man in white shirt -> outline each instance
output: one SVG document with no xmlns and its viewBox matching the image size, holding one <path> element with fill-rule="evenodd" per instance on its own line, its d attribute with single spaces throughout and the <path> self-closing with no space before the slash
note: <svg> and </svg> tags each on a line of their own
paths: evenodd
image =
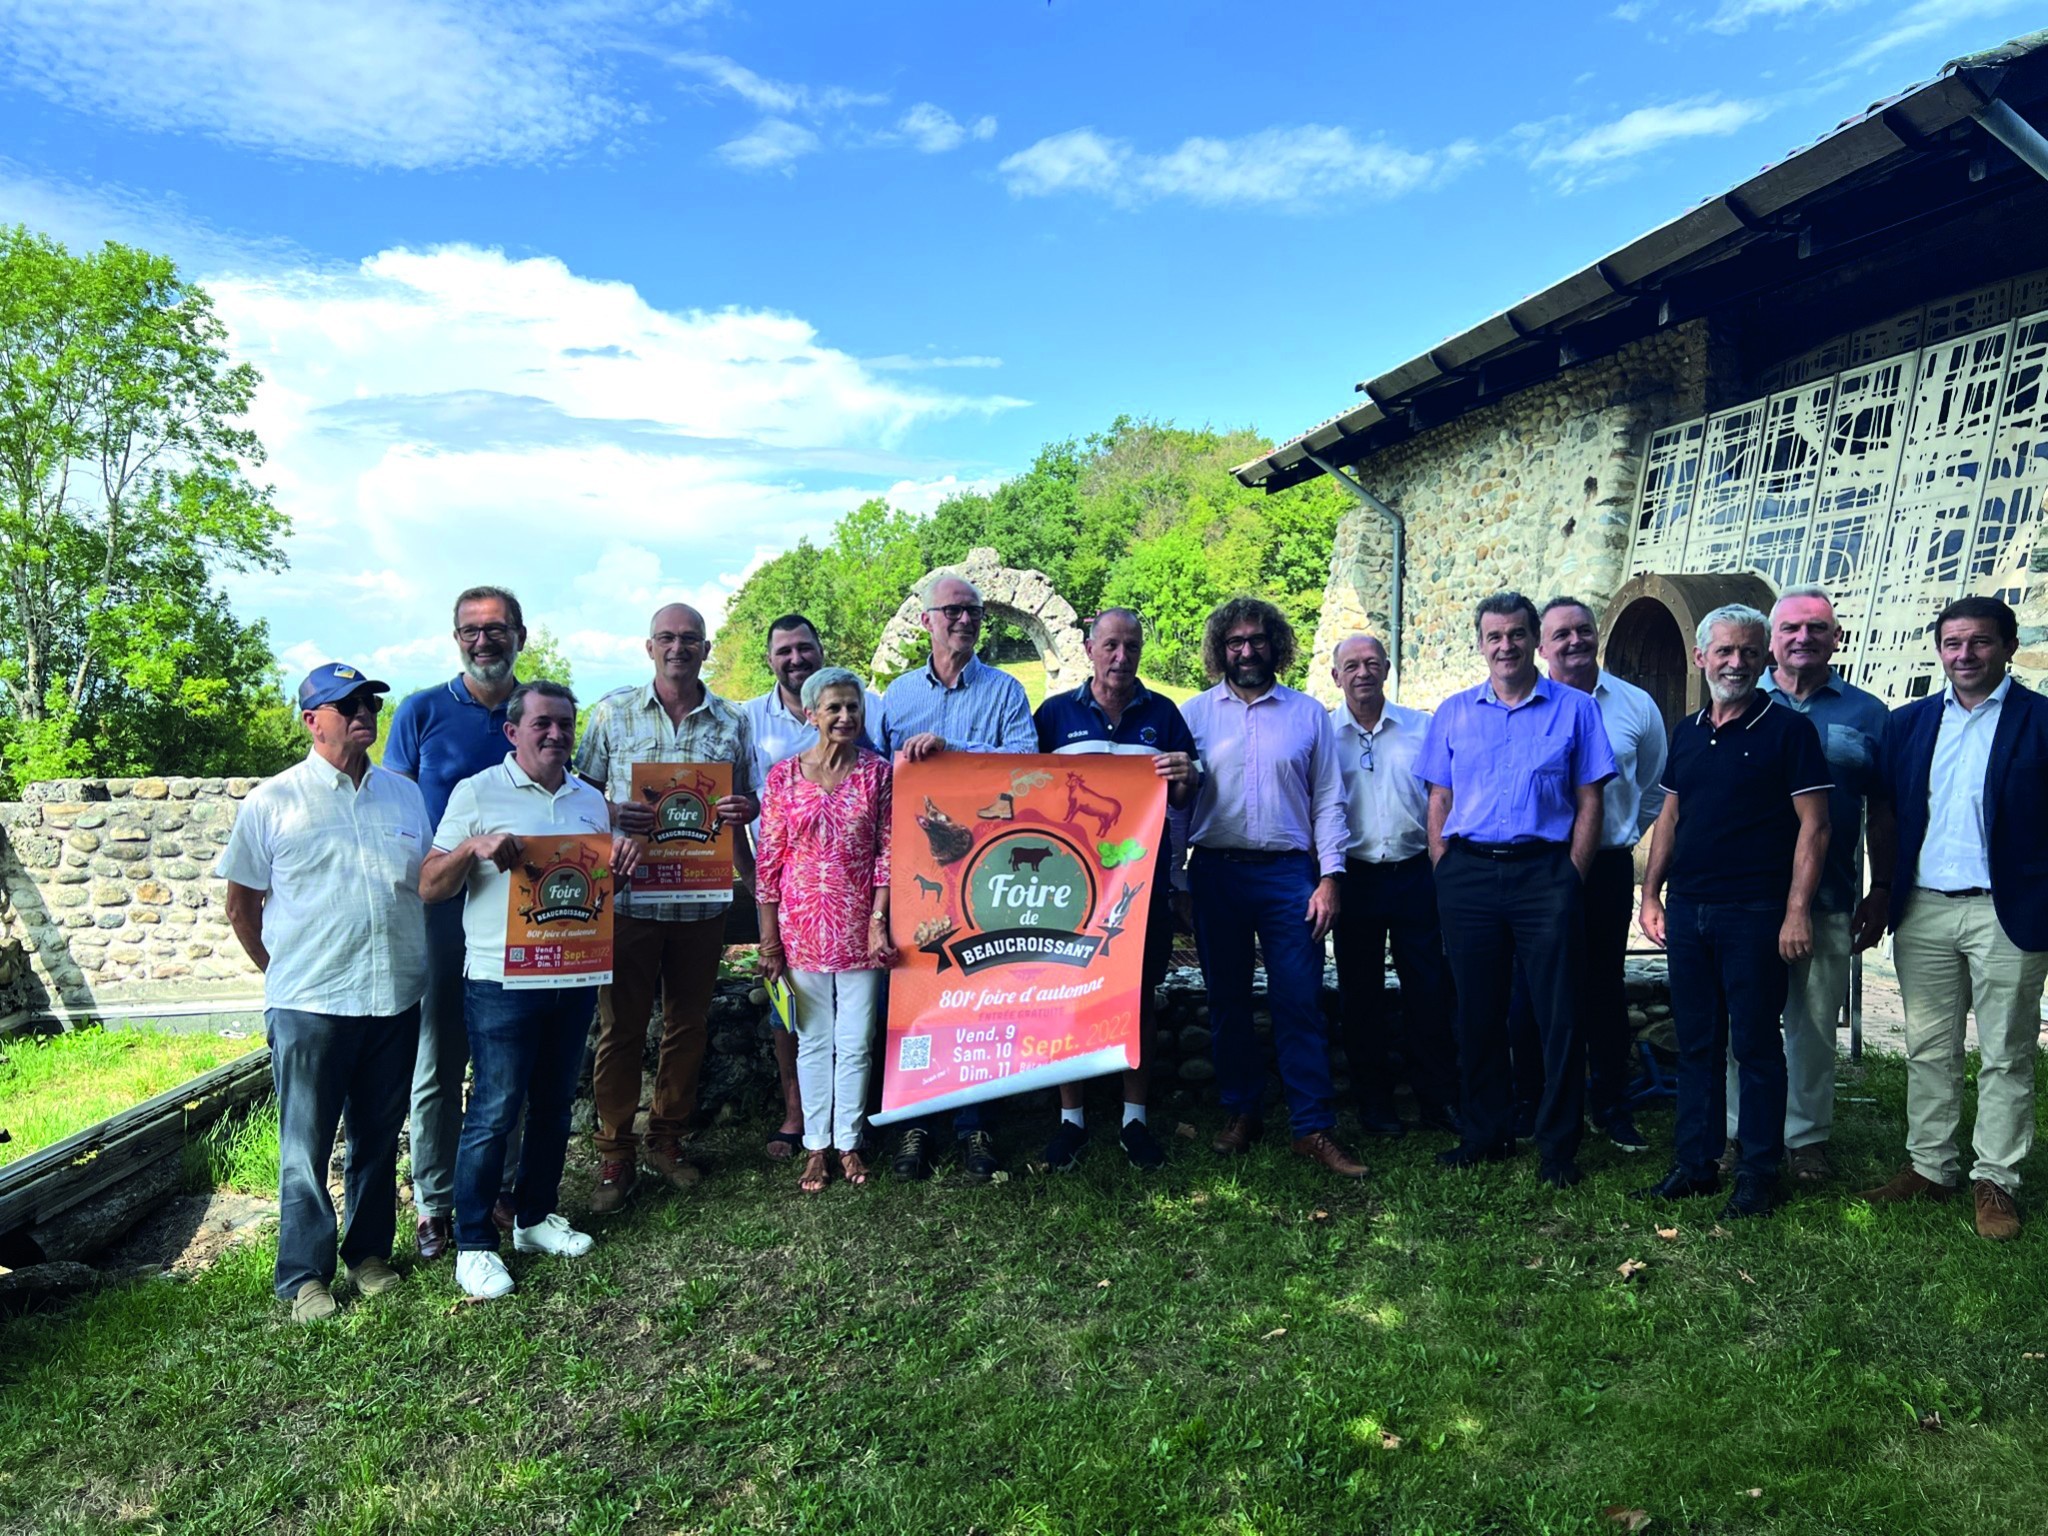
<svg viewBox="0 0 2048 1536">
<path fill-rule="evenodd" d="M 1634 1123 L 1626 1098 L 1632 1076 L 1632 1035 L 1627 1018 L 1625 963 L 1635 905 L 1634 848 L 1659 814 L 1666 794 L 1660 782 L 1668 754 L 1669 732 L 1650 694 L 1600 667 L 1598 659 L 1598 624 L 1590 608 L 1576 597 L 1560 596 L 1545 604 L 1539 617 L 1539 653 L 1552 680 L 1591 695 L 1598 707 L 1617 771 L 1602 787 L 1602 817 L 1597 849 L 1584 884 L 1584 964 L 1580 986 L 1580 1013 L 1586 1048 L 1588 1118 L 1619 1150 L 1645 1151 L 1649 1143 Z M 1543 1088 L 1543 1057 L 1532 1007 L 1519 973 L 1510 1018 L 1510 1047 L 1515 1066 L 1518 1130 L 1531 1119 Z"/>
<path fill-rule="evenodd" d="M 1452 1030 L 1450 973 L 1444 955 L 1427 840 L 1428 789 L 1414 771 L 1428 729 L 1429 715 L 1387 701 L 1388 655 L 1378 637 L 1358 633 L 1337 644 L 1331 673 L 1344 702 L 1328 712 L 1343 773 L 1349 832 L 1341 908 L 1335 931 L 1342 1035 L 1362 1128 L 1369 1134 L 1397 1138 L 1406 1130 L 1394 1107 L 1394 1081 L 1404 1067 L 1424 1125 L 1456 1135 L 1456 1046 Z M 1398 1035 L 1386 1017 L 1384 975 L 1390 945 L 1400 990 Z"/>
<path fill-rule="evenodd" d="M 801 690 L 806 680 L 824 665 L 821 639 L 812 621 L 801 613 L 789 613 L 771 621 L 767 639 L 768 660 L 775 682 L 767 692 L 738 706 L 751 732 L 756 790 L 765 786 L 769 768 L 814 746 L 818 732 L 801 706 Z M 772 1040 L 785 1116 L 765 1147 L 769 1157 L 786 1161 L 801 1144 L 804 1118 L 796 1069 L 797 1038 L 792 1029 L 777 1027 Z M 872 689 L 864 689 L 866 722 L 879 721 L 882 701 Z M 879 752 L 879 744 L 868 734 L 863 743 Z"/>
<path fill-rule="evenodd" d="M 419 879 L 420 896 L 432 903 L 464 893 L 465 956 L 464 1007 L 475 1081 L 457 1149 L 454 1186 L 457 1282 L 474 1299 L 495 1299 L 515 1288 L 499 1252 L 501 1233 L 493 1218 L 510 1130 L 524 1109 L 526 1125 L 514 1194 L 514 1251 L 578 1257 L 593 1244 L 556 1211 L 573 1103 L 598 990 L 596 985 L 512 989 L 504 985 L 509 900 L 508 871 L 520 860 L 522 838 L 610 833 L 611 814 L 602 795 L 567 770 L 577 721 L 575 696 L 562 685 L 538 680 L 518 687 L 508 704 L 506 734 L 514 750 L 502 763 L 456 784 Z M 630 837 L 612 836 L 610 866 L 616 883 L 637 864 L 642 845 Z"/>
<path fill-rule="evenodd" d="M 215 872 L 227 882 L 227 915 L 239 941 L 264 978 L 266 1022 L 280 1122 L 280 1224 L 274 1287 L 302 1323 L 333 1317 L 337 1250 L 358 1293 L 373 1296 L 400 1283 L 389 1262 L 395 1233 L 397 1139 L 406 1111 L 426 979 L 426 934 L 417 880 L 432 832 L 418 786 L 368 762 L 386 684 L 332 662 L 314 669 L 300 685 L 297 702 L 313 745 L 305 761 L 257 787 L 245 800 Z M 346 1120 L 345 1222 L 339 1240 L 326 1176 L 337 1127 Z"/>
</svg>

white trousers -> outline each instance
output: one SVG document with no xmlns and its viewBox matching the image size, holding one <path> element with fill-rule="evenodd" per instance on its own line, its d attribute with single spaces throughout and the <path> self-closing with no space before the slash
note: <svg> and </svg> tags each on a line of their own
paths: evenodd
<svg viewBox="0 0 2048 1536">
<path fill-rule="evenodd" d="M 882 971 L 811 972 L 792 969 L 788 974 L 798 1046 L 796 1067 L 804 1120 L 803 1142 L 806 1150 L 853 1150 L 860 1142 L 870 1070 L 870 1044 L 882 976 Z"/>
<path fill-rule="evenodd" d="M 1908 1152 L 1915 1171 L 1936 1183 L 1955 1185 L 1960 1168 L 1957 1140 L 1961 1111 L 1967 1014 L 1975 1012 L 1980 1052 L 1971 1180 L 1987 1179 L 2012 1192 L 2019 1185 L 2018 1164 L 2031 1149 L 2034 1127 L 2034 1076 L 2044 978 L 2048 978 L 2048 952 L 2020 950 L 2005 933 L 1989 896 L 1950 897 L 1919 890 L 1895 933 L 1894 957 L 1906 1020 Z"/>
<path fill-rule="evenodd" d="M 1848 991 L 1852 957 L 1851 912 L 1812 912 L 1813 952 L 1810 958 L 1789 967 L 1787 1001 L 1782 1019 L 1787 1075 L 1787 1106 L 1784 1134 L 1787 1151 L 1829 1142 L 1833 1118 L 1838 1026 Z M 1737 1136 L 1739 1080 L 1731 1051 L 1727 1073 L 1727 1136 Z"/>
</svg>

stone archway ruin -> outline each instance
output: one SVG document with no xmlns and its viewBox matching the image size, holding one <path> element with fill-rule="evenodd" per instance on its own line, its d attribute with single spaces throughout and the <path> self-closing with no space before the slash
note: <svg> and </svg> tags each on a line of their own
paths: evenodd
<svg viewBox="0 0 2048 1536">
<path fill-rule="evenodd" d="M 1091 675 L 1075 610 L 1058 594 L 1042 571 L 1007 568 L 994 548 L 977 547 L 960 563 L 935 569 L 922 578 L 884 628 L 871 664 L 872 676 L 879 682 L 908 670 L 924 632 L 920 624 L 924 594 L 940 576 L 954 575 L 971 582 L 980 592 L 989 615 L 1020 627 L 1032 642 L 1046 668 L 1048 692 L 1077 686 Z"/>
</svg>

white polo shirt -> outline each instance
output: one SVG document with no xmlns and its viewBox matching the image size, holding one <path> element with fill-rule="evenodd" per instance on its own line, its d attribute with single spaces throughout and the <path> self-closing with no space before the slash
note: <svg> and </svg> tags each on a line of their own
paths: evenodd
<svg viewBox="0 0 2048 1536">
<path fill-rule="evenodd" d="M 1372 732 L 1364 731 L 1345 704 L 1329 710 L 1329 719 L 1336 735 L 1344 782 L 1348 831 L 1347 860 L 1392 864 L 1427 852 L 1428 787 L 1415 772 L 1431 719 L 1428 713 L 1386 702 Z"/>
<path fill-rule="evenodd" d="M 472 836 L 506 832 L 515 836 L 573 835 L 590 831 L 610 836 L 609 811 L 603 794 L 566 768 L 562 787 L 552 793 L 528 776 L 509 752 L 500 764 L 456 783 L 431 846 L 438 852 L 450 851 Z M 487 860 L 474 859 L 468 872 L 463 916 L 466 978 L 503 982 L 510 876 Z"/>
<path fill-rule="evenodd" d="M 265 894 L 261 937 L 271 959 L 264 980 L 265 1006 L 349 1017 L 395 1015 L 421 1001 L 426 986 L 426 940 L 418 877 L 433 832 L 420 790 L 412 781 L 371 764 L 359 784 L 314 752 L 306 760 L 259 785 L 243 802 L 214 873 L 218 877 Z"/>
</svg>

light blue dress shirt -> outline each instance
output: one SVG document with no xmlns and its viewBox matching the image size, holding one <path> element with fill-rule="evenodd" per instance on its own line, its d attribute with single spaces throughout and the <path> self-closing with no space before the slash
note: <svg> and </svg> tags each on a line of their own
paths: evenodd
<svg viewBox="0 0 2048 1536">
<path fill-rule="evenodd" d="M 892 758 L 910 738 L 928 733 L 940 736 L 952 751 L 1031 754 L 1038 751 L 1036 730 L 1025 690 L 1015 678 L 972 656 L 953 687 L 942 684 L 928 663 L 893 680 L 883 692 L 879 722 L 870 722 L 870 734 Z"/>
<path fill-rule="evenodd" d="M 1944 689 L 1942 715 L 1931 764 L 1927 832 L 1918 861 L 1915 885 L 1940 892 L 1992 887 L 1984 813 L 1985 787 L 1993 743 L 2011 681 L 2010 675 L 1975 709 L 1965 709 L 1955 698 L 1952 686 Z"/>
</svg>

